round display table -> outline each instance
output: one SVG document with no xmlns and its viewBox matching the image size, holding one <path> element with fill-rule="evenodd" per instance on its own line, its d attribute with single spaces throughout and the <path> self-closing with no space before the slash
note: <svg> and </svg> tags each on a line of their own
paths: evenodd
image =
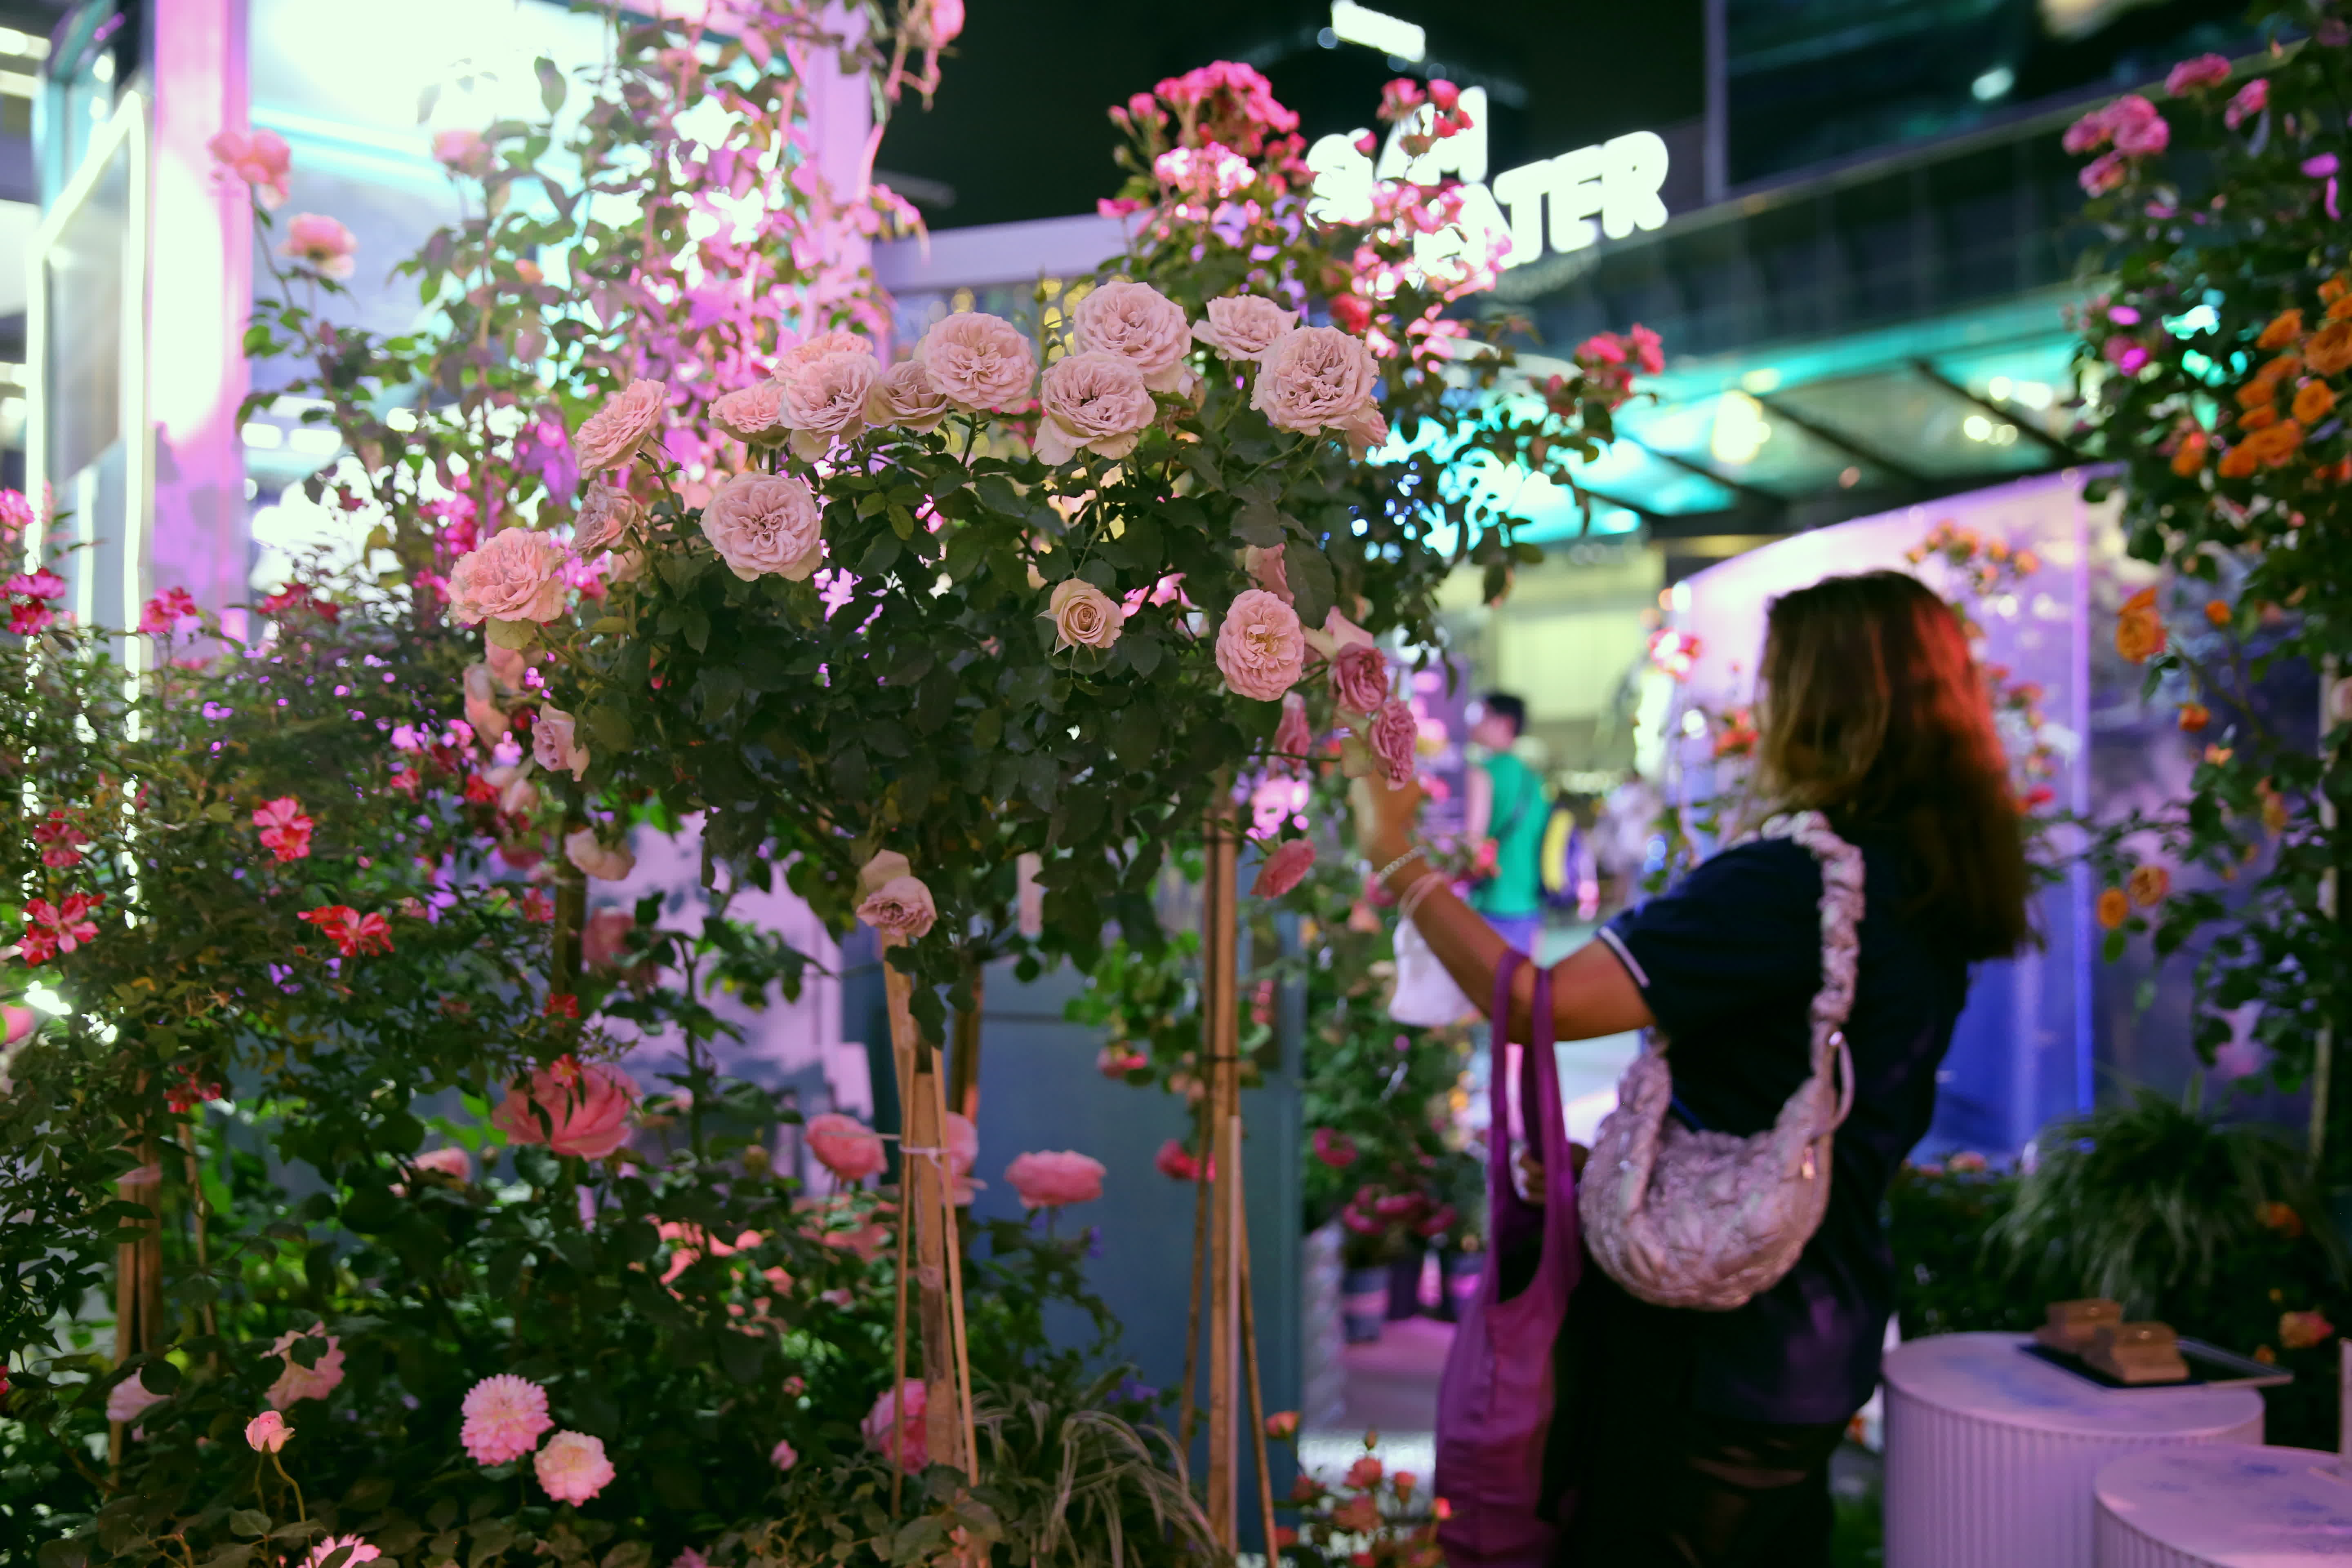
<svg viewBox="0 0 2352 1568">
<path fill-rule="evenodd" d="M 2352 1560 L 2352 1485 L 2331 1475 L 2337 1456 L 2312 1450 L 2228 1444 L 2144 1451 L 2109 1463 L 2096 1477 L 2095 1568 L 2296 1568 Z"/>
<path fill-rule="evenodd" d="M 2188 1444 L 2259 1444 L 2263 1428 L 2262 1397 L 2251 1388 L 2105 1389 L 2024 1352 L 2027 1335 L 1969 1332 L 1907 1342 L 1885 1357 L 1885 1561 L 1888 1568 L 2083 1568 L 2093 1562 L 2093 1482 L 2105 1465 L 2140 1450 Z"/>
</svg>

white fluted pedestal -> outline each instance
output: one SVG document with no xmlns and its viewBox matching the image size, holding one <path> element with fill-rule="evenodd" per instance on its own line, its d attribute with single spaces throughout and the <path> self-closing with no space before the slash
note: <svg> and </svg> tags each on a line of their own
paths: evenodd
<svg viewBox="0 0 2352 1568">
<path fill-rule="evenodd" d="M 2108 1464 L 2095 1479 L 2095 1568 L 2312 1568 L 2352 1561 L 2352 1485 L 2330 1476 L 2337 1456 L 2315 1450 L 2230 1445 L 2152 1449 Z"/>
<path fill-rule="evenodd" d="M 2192 1444 L 2259 1444 L 2263 1426 L 2261 1396 L 2248 1388 L 2104 1389 L 2023 1352 L 2025 1335 L 1973 1332 L 1907 1342 L 1885 1357 L 1885 1561 L 1888 1568 L 2083 1568 L 2093 1562 L 2094 1483 L 2104 1467 L 2137 1450 Z"/>
</svg>

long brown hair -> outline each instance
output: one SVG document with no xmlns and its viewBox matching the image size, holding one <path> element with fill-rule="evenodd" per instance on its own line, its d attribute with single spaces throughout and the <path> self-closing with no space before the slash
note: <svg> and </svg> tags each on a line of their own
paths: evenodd
<svg viewBox="0 0 2352 1568">
<path fill-rule="evenodd" d="M 1775 807 L 1822 810 L 1843 832 L 1877 828 L 1897 834 L 1908 850 L 1909 918 L 1922 921 L 1970 960 L 2011 954 L 2028 939 L 2028 878 L 2021 821 L 1983 681 L 1956 613 L 1917 580 L 1900 572 L 1882 571 L 1830 578 L 1778 598 L 1769 610 L 1761 675 L 1758 785 Z"/>
</svg>

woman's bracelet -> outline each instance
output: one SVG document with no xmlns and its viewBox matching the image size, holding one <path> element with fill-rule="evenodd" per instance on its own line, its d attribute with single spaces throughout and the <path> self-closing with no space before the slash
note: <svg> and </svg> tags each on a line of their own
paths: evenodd
<svg viewBox="0 0 2352 1568">
<path fill-rule="evenodd" d="M 1409 862 L 1423 854 L 1423 850 L 1416 845 L 1377 870 L 1373 876 L 1376 883 L 1385 886 L 1388 878 Z"/>
<path fill-rule="evenodd" d="M 1399 915 L 1401 922 L 1412 921 L 1418 909 L 1430 891 L 1445 881 L 1445 878 L 1434 869 L 1431 869 L 1411 885 L 1400 900 Z"/>
</svg>

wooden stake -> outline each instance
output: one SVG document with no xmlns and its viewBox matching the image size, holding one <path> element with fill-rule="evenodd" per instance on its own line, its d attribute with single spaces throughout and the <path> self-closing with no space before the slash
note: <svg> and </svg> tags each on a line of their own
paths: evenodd
<svg viewBox="0 0 2352 1568">
<path fill-rule="evenodd" d="M 1266 1560 L 1270 1565 L 1280 1562 L 1276 1542 L 1275 1502 L 1268 1460 L 1266 1423 L 1255 1331 L 1246 1210 L 1244 1205 L 1239 1218 L 1238 1255 L 1241 1278 L 1241 1331 L 1245 1360 L 1249 1412 Z M 1236 1187 L 1241 1186 L 1240 1173 L 1236 1172 Z"/>
<path fill-rule="evenodd" d="M 887 954 L 898 942 L 886 935 L 883 942 L 885 980 L 902 1117 L 900 1154 L 901 1224 L 911 1227 L 914 1245 L 918 1327 L 923 1348 L 926 1439 L 930 1458 L 972 1474 L 966 1438 L 971 1428 L 963 1359 L 960 1259 L 950 1257 L 959 1247 L 944 1154 L 946 1129 L 940 1056 L 935 1045 L 922 1037 L 911 1013 L 912 978 L 888 963 Z"/>
<path fill-rule="evenodd" d="M 1209 1239 L 1210 1193 L 1208 1179 L 1212 1142 L 1203 1115 L 1195 1112 L 1193 1145 L 1196 1154 L 1194 1225 L 1185 1349 L 1180 1409 L 1179 1439 L 1188 1453 L 1195 1432 L 1198 1415 L 1198 1361 L 1203 1279 L 1206 1271 Z"/>
<path fill-rule="evenodd" d="M 971 1006 L 955 1014 L 947 1100 L 948 1106 L 976 1123 L 982 1022 L 983 974 L 976 963 L 968 969 Z"/>
<path fill-rule="evenodd" d="M 118 1197 L 123 1202 L 142 1205 L 151 1211 L 151 1218 L 137 1222 L 138 1239 L 119 1244 L 115 1333 L 115 1362 L 118 1366 L 135 1354 L 152 1349 L 162 1339 L 163 1309 L 160 1235 L 160 1169 L 158 1150 L 151 1139 L 138 1147 L 142 1164 L 118 1183 Z M 110 1425 L 110 1463 L 120 1465 L 125 1428 L 124 1423 L 115 1422 Z"/>
<path fill-rule="evenodd" d="M 1209 851 L 1204 882 L 1203 1009 L 1209 1123 L 1212 1131 L 1213 1235 L 1211 1259 L 1207 1513 L 1219 1541 L 1229 1552 L 1236 1548 L 1239 1389 L 1240 1276 L 1235 1247 L 1239 1194 L 1238 1010 L 1236 896 L 1238 837 L 1231 805 L 1212 812 L 1206 833 Z"/>
</svg>

